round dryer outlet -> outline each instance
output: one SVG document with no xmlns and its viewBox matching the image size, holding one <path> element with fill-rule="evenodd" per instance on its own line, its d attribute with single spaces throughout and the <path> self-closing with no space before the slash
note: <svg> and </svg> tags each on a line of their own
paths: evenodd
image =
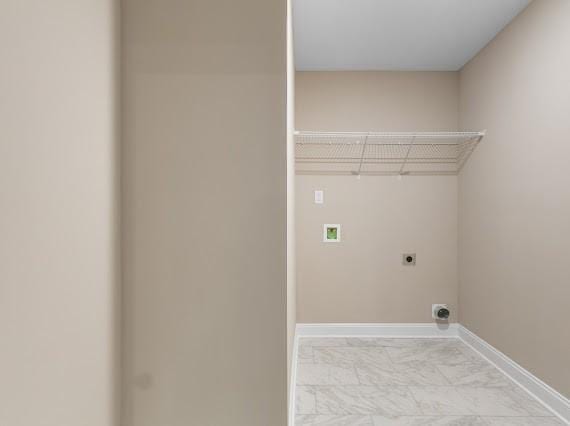
<svg viewBox="0 0 570 426">
<path fill-rule="evenodd" d="M 448 320 L 450 315 L 450 311 L 447 305 L 445 304 L 433 304 L 432 307 L 432 318 L 436 320 L 443 321 Z"/>
</svg>

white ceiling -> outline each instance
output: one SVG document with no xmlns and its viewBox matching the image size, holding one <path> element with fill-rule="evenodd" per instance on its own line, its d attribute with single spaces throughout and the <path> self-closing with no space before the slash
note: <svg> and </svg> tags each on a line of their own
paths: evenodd
<svg viewBox="0 0 570 426">
<path fill-rule="evenodd" d="M 295 61 L 297 70 L 458 70 L 468 61 L 529 4 L 531 0 L 294 0 L 293 11 Z"/>
</svg>

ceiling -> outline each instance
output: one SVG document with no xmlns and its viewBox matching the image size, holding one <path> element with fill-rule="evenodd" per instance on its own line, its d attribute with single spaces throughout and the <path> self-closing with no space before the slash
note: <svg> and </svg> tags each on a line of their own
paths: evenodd
<svg viewBox="0 0 570 426">
<path fill-rule="evenodd" d="M 529 4 L 531 0 L 293 0 L 293 14 L 295 61 L 297 70 L 458 70 L 468 61 Z"/>
</svg>

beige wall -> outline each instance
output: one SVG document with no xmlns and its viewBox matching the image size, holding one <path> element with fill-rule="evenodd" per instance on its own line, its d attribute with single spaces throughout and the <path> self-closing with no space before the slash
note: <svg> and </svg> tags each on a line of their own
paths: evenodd
<svg viewBox="0 0 570 426">
<path fill-rule="evenodd" d="M 457 130 L 458 122 L 458 73 L 454 72 L 333 72 L 296 72 L 296 130 L 355 131 L 450 131 Z"/>
<path fill-rule="evenodd" d="M 570 261 L 570 189 L 569 185 L 570 131 L 570 45 L 570 3 L 566 0 L 536 0 L 462 70 L 460 80 L 461 104 L 461 128 L 466 129 L 488 129 L 487 136 L 465 167 L 460 179 L 460 319 L 463 324 L 565 395 L 570 396 Z"/>
<path fill-rule="evenodd" d="M 116 109 L 116 9 L 112 0 L 58 0 L 54 1 L 8 0 L 2 2 L 0 17 L 0 118 L 0 272 L 0 424 L 8 426 L 114 426 L 119 401 L 115 383 L 117 362 L 118 298 L 117 166 Z"/>
<path fill-rule="evenodd" d="M 350 176 L 312 176 L 298 175 L 296 195 L 298 322 L 431 322 L 431 303 L 448 303 L 451 307 L 454 321 L 457 304 L 457 178 L 453 176 L 441 177 L 404 177 L 401 181 L 392 176 L 364 176 L 359 180 Z M 300 130 L 357 131 L 449 131 L 458 129 L 458 73 L 410 72 L 297 72 L 296 77 L 296 127 Z M 322 226 L 326 223 L 340 223 L 342 227 L 342 242 L 337 244 L 322 243 Z M 402 264 L 403 252 L 417 252 L 417 266 L 405 268 Z M 314 189 L 324 189 L 325 205 L 314 204 Z"/>
<path fill-rule="evenodd" d="M 124 426 L 278 426 L 286 424 L 287 388 L 286 247 L 286 2 L 279 0 L 147 0 L 127 0 L 123 2 L 124 28 L 124 254 L 126 313 Z"/>
</svg>

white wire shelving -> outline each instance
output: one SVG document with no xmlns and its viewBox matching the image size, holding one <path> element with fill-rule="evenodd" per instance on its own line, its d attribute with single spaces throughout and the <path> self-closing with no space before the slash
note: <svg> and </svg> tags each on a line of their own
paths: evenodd
<svg viewBox="0 0 570 426">
<path fill-rule="evenodd" d="M 297 174 L 338 174 L 361 175 L 457 175 L 470 155 L 484 136 L 486 132 L 329 132 L 295 131 L 295 148 L 296 170 Z"/>
</svg>

